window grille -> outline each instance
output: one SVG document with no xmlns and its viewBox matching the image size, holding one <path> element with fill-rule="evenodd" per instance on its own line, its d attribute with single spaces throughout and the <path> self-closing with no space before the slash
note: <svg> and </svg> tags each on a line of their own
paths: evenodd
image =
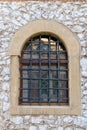
<svg viewBox="0 0 87 130">
<path fill-rule="evenodd" d="M 22 51 L 20 59 L 20 89 L 19 104 L 23 105 L 68 105 L 69 103 L 69 97 L 68 78 L 68 58 L 66 49 L 61 41 L 57 38 L 53 36 L 46 34 L 47 35 L 42 34 L 42 35 L 35 36 L 28 40 Z"/>
</svg>

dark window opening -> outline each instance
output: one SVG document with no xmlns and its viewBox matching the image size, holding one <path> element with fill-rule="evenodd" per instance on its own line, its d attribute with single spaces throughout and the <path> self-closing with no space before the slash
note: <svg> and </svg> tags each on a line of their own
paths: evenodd
<svg viewBox="0 0 87 130">
<path fill-rule="evenodd" d="M 19 104 L 24 105 L 22 104 L 29 105 L 68 105 L 69 103 L 69 96 L 68 77 L 68 58 L 66 49 L 61 41 L 57 38 L 53 36 L 49 35 L 40 35 L 35 37 L 34 37 L 27 41 L 27 42 L 22 51 L 20 59 L 20 89 Z"/>
</svg>

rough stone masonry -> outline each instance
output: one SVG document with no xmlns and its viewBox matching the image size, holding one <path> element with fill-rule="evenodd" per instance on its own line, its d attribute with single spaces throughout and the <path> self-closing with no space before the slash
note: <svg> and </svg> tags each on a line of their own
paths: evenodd
<svg viewBox="0 0 87 130">
<path fill-rule="evenodd" d="M 87 2 L 66 2 L 66 3 L 58 1 L 53 2 L 53 1 L 44 2 L 42 1 L 32 1 L 26 0 L 28 1 L 20 2 L 7 2 L 1 1 L 0 4 L 0 130 L 87 130 Z M 14 35 L 21 27 L 25 25 L 31 21 L 34 21 L 38 19 L 53 19 L 57 21 L 62 23 L 72 30 L 77 36 L 79 40 L 81 48 L 81 58 L 80 62 L 81 80 L 81 115 L 79 116 L 71 115 L 73 116 L 67 115 L 61 115 L 63 116 L 58 115 L 52 116 L 54 115 L 45 116 L 47 115 L 42 115 L 34 116 L 30 115 L 24 116 L 11 116 L 10 113 L 10 78 L 11 80 L 10 73 L 10 58 L 7 53 L 8 49 L 8 47 Z"/>
</svg>

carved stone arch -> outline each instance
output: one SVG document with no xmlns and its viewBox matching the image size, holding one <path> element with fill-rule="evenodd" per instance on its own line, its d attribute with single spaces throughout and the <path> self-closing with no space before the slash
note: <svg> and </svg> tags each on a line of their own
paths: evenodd
<svg viewBox="0 0 87 130">
<path fill-rule="evenodd" d="M 71 31 L 69 28 L 62 24 L 52 20 L 36 20 L 38 21 L 31 22 L 25 26 L 23 27 L 17 32 L 16 33 L 14 36 L 12 41 L 9 47 L 8 54 L 11 55 L 16 55 L 20 56 L 21 55 L 21 51 L 24 45 L 29 38 L 33 35 L 39 33 L 46 32 L 51 33 L 55 35 L 60 38 L 63 42 L 67 50 L 69 55 L 70 55 L 71 52 L 75 52 L 71 55 L 77 55 L 78 52 L 79 54 L 79 50 L 80 46 L 78 41 L 74 33 L 72 32 Z"/>
</svg>

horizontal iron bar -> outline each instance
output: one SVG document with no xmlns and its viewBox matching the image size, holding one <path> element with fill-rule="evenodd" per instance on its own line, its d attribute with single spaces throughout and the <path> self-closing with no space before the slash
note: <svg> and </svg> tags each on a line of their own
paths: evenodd
<svg viewBox="0 0 87 130">
<path fill-rule="evenodd" d="M 30 54 L 32 52 L 41 52 L 45 53 L 46 52 L 47 53 L 52 52 L 54 53 L 54 51 L 56 55 L 56 52 L 61 53 L 59 54 L 63 53 L 61 54 L 66 53 L 67 55 L 67 51 L 63 51 L 55 50 L 55 51 L 49 50 L 51 51 L 47 50 L 49 51 L 43 50 L 45 51 L 41 50 L 27 50 L 29 51 L 23 50 L 23 54 Z M 53 53 L 51 53 L 51 54 L 52 54 Z"/>
<path fill-rule="evenodd" d="M 45 43 L 48 43 L 49 46 L 49 42 L 48 41 L 45 41 L 45 42 L 42 41 L 41 40 L 39 41 L 39 40 L 38 41 L 35 41 L 35 40 L 29 40 L 28 43 L 32 43 L 32 44 L 38 43 L 38 44 L 40 43 L 45 45 Z M 56 41 L 54 40 L 54 42 L 52 42 L 50 41 L 50 43 L 58 43 L 59 45 L 61 45 L 60 41 L 57 40 Z M 43 38 L 43 37 L 42 37 Z M 46 37 L 45 38 L 46 38 Z M 37 44 L 36 44 L 37 45 Z M 47 44 L 46 45 L 47 45 Z"/>
<path fill-rule="evenodd" d="M 33 78 L 29 77 L 31 78 L 25 77 L 27 78 L 23 77 L 20 77 L 20 79 L 27 80 L 42 80 L 40 79 L 45 80 L 50 80 L 63 81 L 68 81 L 68 78 L 64 79 L 63 77 L 63 79 L 55 78 Z"/>
<path fill-rule="evenodd" d="M 21 90 L 47 90 L 47 88 L 43 88 L 39 87 L 41 88 L 18 88 Z M 48 91 L 53 90 L 68 90 L 68 88 L 49 88 L 50 90 Z"/>
<path fill-rule="evenodd" d="M 32 70 L 32 72 L 35 71 L 49 71 L 47 70 L 54 71 L 68 71 L 68 69 L 58 69 L 48 68 L 42 69 L 44 68 L 37 68 L 39 69 L 33 68 L 20 68 L 20 70 L 25 71 Z M 23 65 L 23 67 L 24 67 L 24 66 Z"/>
<path fill-rule="evenodd" d="M 38 59 L 21 59 L 20 63 L 25 64 L 23 65 L 28 65 L 32 63 L 34 65 L 39 65 L 39 62 L 44 65 L 47 64 L 48 66 L 49 62 L 47 58 L 47 60 L 43 59 L 42 60 Z M 64 64 L 68 63 L 68 60 L 60 60 L 62 59 L 58 60 L 54 60 L 50 59 L 50 64 L 56 64 L 61 63 L 59 64 Z"/>
<path fill-rule="evenodd" d="M 42 98 L 43 99 L 42 97 L 19 97 L 19 99 L 38 99 L 40 102 Z M 68 98 L 64 98 L 56 97 L 57 98 L 56 101 L 57 99 L 62 100 L 70 100 Z M 45 99 L 51 99 L 52 101 L 53 98 L 48 97 Z M 54 100 L 55 100 L 55 99 L 54 98 Z"/>
</svg>

